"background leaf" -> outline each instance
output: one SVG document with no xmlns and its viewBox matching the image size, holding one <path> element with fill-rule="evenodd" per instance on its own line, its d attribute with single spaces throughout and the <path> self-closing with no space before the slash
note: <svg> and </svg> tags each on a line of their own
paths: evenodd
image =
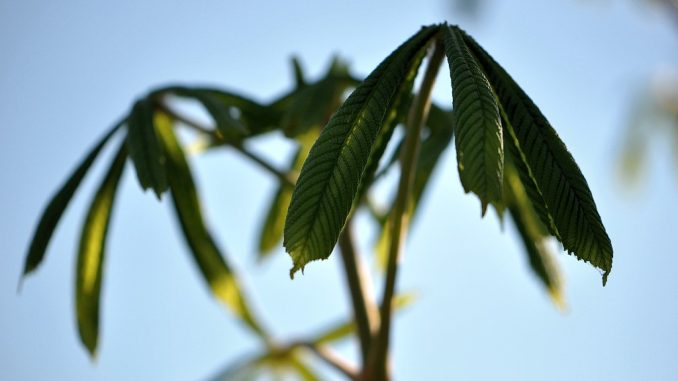
<svg viewBox="0 0 678 381">
<path fill-rule="evenodd" d="M 76 269 L 76 314 L 80 339 L 93 357 L 96 355 L 99 332 L 100 308 L 100 296 L 107 235 L 113 206 L 119 182 L 122 175 L 127 157 L 127 150 L 124 142 L 118 151 L 109 168 L 91 203 L 82 229 Z"/>
<path fill-rule="evenodd" d="M 285 225 L 284 244 L 294 263 L 291 274 L 302 268 L 311 260 L 327 258 L 332 251 L 349 213 L 376 137 L 397 96 L 400 86 L 412 68 L 413 61 L 438 31 L 438 26 L 424 28 L 385 59 L 352 94 L 331 119 L 314 145 L 303 167 L 292 198 Z"/>
<path fill-rule="evenodd" d="M 138 180 L 143 190 L 151 188 L 155 193 L 159 200 L 162 194 L 168 187 L 166 170 L 165 169 L 165 155 L 157 137 L 153 122 L 154 112 L 154 105 L 151 97 L 147 97 L 136 102 L 127 120 L 127 145 L 130 157 L 135 167 Z"/>
<path fill-rule="evenodd" d="M 44 258 L 48 244 L 62 215 L 87 172 L 102 149 L 119 128 L 124 124 L 124 120 L 116 124 L 109 132 L 107 132 L 104 136 L 87 155 L 67 180 L 52 198 L 43 212 L 39 222 L 30 242 L 30 246 L 24 264 L 23 277 L 36 269 L 40 264 Z"/>
<path fill-rule="evenodd" d="M 163 113 L 157 113 L 155 120 L 157 131 L 167 155 L 167 165 L 170 175 L 168 179 L 174 208 L 183 233 L 194 259 L 204 278 L 217 298 L 227 306 L 253 331 L 266 340 L 268 336 L 251 311 L 245 298 L 235 274 L 229 266 L 208 230 L 201 211 L 201 207 L 191 172 L 182 150 L 173 132 L 171 119 Z"/>
</svg>

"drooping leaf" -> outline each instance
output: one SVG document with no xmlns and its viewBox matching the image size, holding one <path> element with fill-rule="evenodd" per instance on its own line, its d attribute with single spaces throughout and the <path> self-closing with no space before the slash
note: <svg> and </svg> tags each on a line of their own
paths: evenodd
<svg viewBox="0 0 678 381">
<path fill-rule="evenodd" d="M 90 205 L 81 233 L 76 270 L 76 312 L 79 334 L 81 340 L 93 358 L 96 354 L 99 332 L 100 308 L 100 297 L 106 241 L 111 214 L 119 182 L 122 175 L 127 157 L 127 149 L 123 142 Z"/>
<path fill-rule="evenodd" d="M 502 199 L 504 152 L 501 123 L 499 109 L 493 90 L 481 67 L 464 43 L 462 33 L 455 25 L 445 29 L 445 49 L 450 69 L 453 93 L 453 104 L 456 121 L 456 143 L 458 166 L 461 182 L 466 192 L 473 192 L 480 198 L 484 215 L 488 203 Z"/>
<path fill-rule="evenodd" d="M 24 264 L 23 277 L 36 269 L 41 263 L 44 257 L 49 242 L 62 215 L 87 172 L 102 149 L 119 128 L 124 124 L 124 120 L 116 124 L 109 132 L 107 132 L 104 136 L 87 155 L 74 171 L 66 182 L 57 192 L 52 198 L 43 212 L 36 229 L 32 237 L 29 249 Z"/>
<path fill-rule="evenodd" d="M 332 118 L 314 145 L 303 167 L 292 198 L 285 225 L 284 244 L 294 263 L 291 275 L 312 260 L 327 258 L 332 251 L 349 213 L 376 137 L 395 101 L 401 84 L 405 81 L 414 61 L 438 31 L 438 26 L 424 28 L 385 59 L 349 97 Z"/>
<path fill-rule="evenodd" d="M 293 188 L 286 184 L 280 183 L 271 202 L 259 235 L 259 260 L 264 259 L 272 250 L 278 246 L 282 239 L 285 220 L 292 195 Z M 298 138 L 299 145 L 290 165 L 288 173 L 292 176 L 296 178 L 318 134 L 318 130 L 312 130 Z"/>
<path fill-rule="evenodd" d="M 554 303 L 560 308 L 564 308 L 564 301 L 561 278 L 558 267 L 553 254 L 548 245 L 547 239 L 551 235 L 538 216 L 522 182 L 513 164 L 513 160 L 507 159 L 505 174 L 504 194 L 509 214 L 514 223 L 522 241 L 528 257 L 528 261 L 532 270 L 547 290 Z"/>
<path fill-rule="evenodd" d="M 174 209 L 185 239 L 191 251 L 193 257 L 202 275 L 216 297 L 228 307 L 250 328 L 263 338 L 268 339 L 266 333 L 251 311 L 235 274 L 229 266 L 209 231 L 204 220 L 198 195 L 191 172 L 183 151 L 173 131 L 171 118 L 162 113 L 156 113 L 155 124 L 160 139 L 166 153 L 168 173 L 171 174 L 168 178 Z"/>
<path fill-rule="evenodd" d="M 150 96 L 137 101 L 134 105 L 130 114 L 127 120 L 127 146 L 130 158 L 134 164 L 138 180 L 143 190 L 151 188 L 159 199 L 164 191 L 168 189 L 167 176 L 165 165 L 165 154 L 159 142 L 153 122 L 155 111 L 153 100 Z"/>
<path fill-rule="evenodd" d="M 603 271 L 603 286 L 612 267 L 613 252 L 610 240 L 606 232 L 587 183 L 578 166 L 562 141 L 538 108 L 502 67 L 469 36 L 465 35 L 464 40 L 484 68 L 500 102 L 507 121 L 506 127 L 514 138 L 514 142 L 521 153 L 520 157 L 528 169 L 536 187 L 542 194 L 547 210 L 553 221 L 563 245 L 566 250 Z"/>
</svg>

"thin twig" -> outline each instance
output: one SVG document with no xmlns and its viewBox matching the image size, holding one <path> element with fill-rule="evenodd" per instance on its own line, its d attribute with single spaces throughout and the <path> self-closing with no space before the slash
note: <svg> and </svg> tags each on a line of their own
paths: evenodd
<svg viewBox="0 0 678 381">
<path fill-rule="evenodd" d="M 188 127 L 202 134 L 208 135 L 214 140 L 232 147 L 249 159 L 257 164 L 280 180 L 282 184 L 293 188 L 296 182 L 287 174 L 279 170 L 262 158 L 244 148 L 241 142 L 230 142 L 226 141 L 217 133 L 215 129 L 209 128 L 194 120 L 173 110 L 165 103 L 156 99 L 155 104 L 160 110 Z"/>
<path fill-rule="evenodd" d="M 405 140 L 400 157 L 401 173 L 394 209 L 392 228 L 392 241 L 389 249 L 384 289 L 380 309 L 380 329 L 375 340 L 372 357 L 375 375 L 374 380 L 389 380 L 388 357 L 393 299 L 395 292 L 397 270 L 408 227 L 409 218 L 407 214 L 411 200 L 411 192 L 420 143 L 420 134 L 427 117 L 430 106 L 432 89 L 444 56 L 444 50 L 440 41 L 436 39 L 431 57 L 429 59 L 423 81 L 411 107 L 406 126 L 407 130 Z"/>
<path fill-rule="evenodd" d="M 372 339 L 372 334 L 373 324 L 375 316 L 369 312 L 375 310 L 372 306 L 367 304 L 369 300 L 365 293 L 363 278 L 351 231 L 350 219 L 339 238 L 339 246 L 347 284 L 348 284 L 350 293 L 360 346 L 363 365 L 366 363 Z"/>
<path fill-rule="evenodd" d="M 311 343 L 304 343 L 304 347 L 310 350 L 320 359 L 328 365 L 335 369 L 351 380 L 358 380 L 358 375 L 355 369 L 328 347 L 324 345 L 319 345 Z"/>
</svg>

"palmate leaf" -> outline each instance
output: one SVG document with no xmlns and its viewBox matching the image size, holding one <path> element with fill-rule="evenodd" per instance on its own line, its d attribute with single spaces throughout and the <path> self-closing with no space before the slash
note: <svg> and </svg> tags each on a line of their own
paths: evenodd
<svg viewBox="0 0 678 381">
<path fill-rule="evenodd" d="M 90 205 L 81 234 L 76 270 L 76 312 L 79 334 L 82 342 L 93 357 L 96 353 L 99 333 L 100 297 L 106 241 L 112 209 L 120 179 L 122 175 L 127 157 L 127 149 L 123 142 Z"/>
<path fill-rule="evenodd" d="M 302 268 L 311 260 L 324 259 L 329 256 L 345 223 L 356 195 L 376 137 L 388 113 L 397 97 L 400 86 L 411 70 L 414 61 L 439 30 L 438 26 L 424 28 L 385 59 L 349 97 L 332 118 L 314 145 L 303 167 L 292 198 L 285 225 L 284 244 L 294 263 L 291 274 Z"/>
<path fill-rule="evenodd" d="M 464 43 L 461 30 L 454 25 L 445 29 L 445 50 L 450 68 L 453 93 L 453 107 L 456 120 L 456 146 L 460 179 L 465 191 L 477 194 L 481 201 L 483 215 L 486 210 L 488 203 L 502 199 L 504 153 L 501 123 L 499 109 L 494 93 L 482 69 Z"/>
<path fill-rule="evenodd" d="M 574 159 L 549 123 L 532 101 L 500 65 L 469 36 L 464 34 L 464 40 L 481 64 L 491 83 L 500 102 L 507 121 L 506 127 L 529 173 L 520 178 L 531 177 L 535 187 L 543 197 L 546 210 L 551 218 L 561 241 L 565 249 L 579 258 L 603 270 L 603 286 L 612 267 L 613 252 L 610 240 L 603 225 L 588 185 Z"/>
<path fill-rule="evenodd" d="M 23 277 L 35 270 L 41 263 L 44 258 L 48 244 L 61 217 L 87 172 L 105 145 L 124 123 L 124 120 L 115 125 L 112 129 L 105 134 L 103 138 L 99 141 L 78 166 L 68 179 L 52 198 L 43 212 L 39 222 L 30 242 L 30 246 L 24 264 Z"/>
<path fill-rule="evenodd" d="M 162 194 L 168 187 L 167 176 L 165 166 L 165 154 L 159 142 L 153 122 L 155 104 L 150 96 L 137 101 L 134 105 L 127 119 L 127 144 L 129 155 L 135 167 L 138 180 L 143 190 L 151 188 L 155 193 L 159 200 Z"/>
<path fill-rule="evenodd" d="M 217 298 L 222 302 L 253 331 L 266 340 L 268 336 L 251 311 L 244 296 L 235 273 L 227 264 L 225 259 L 208 230 L 201 211 L 200 203 L 191 172 L 182 149 L 173 131 L 171 118 L 162 113 L 156 113 L 154 121 L 158 135 L 167 157 L 168 179 L 173 206 L 184 236 L 196 263 L 204 278 Z"/>
</svg>

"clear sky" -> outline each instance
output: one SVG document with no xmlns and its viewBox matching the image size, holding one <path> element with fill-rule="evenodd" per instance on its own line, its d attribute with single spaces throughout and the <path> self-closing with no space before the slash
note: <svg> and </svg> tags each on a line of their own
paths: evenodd
<svg viewBox="0 0 678 381">
<path fill-rule="evenodd" d="M 570 149 L 586 175 L 615 250 L 614 268 L 605 289 L 596 270 L 563 253 L 558 258 L 566 278 L 567 314 L 558 313 L 530 272 L 511 226 L 502 227 L 493 215 L 481 220 L 478 200 L 461 192 L 453 155 L 448 152 L 407 249 L 399 288 L 416 291 L 420 299 L 396 320 L 394 357 L 397 379 L 464 380 L 671 380 L 678 374 L 678 286 L 676 249 L 678 180 L 666 139 L 656 138 L 642 186 L 631 191 L 616 176 L 619 151 L 634 96 L 659 66 L 678 64 L 678 29 L 669 17 L 630 1 L 490 1 L 477 20 L 460 14 L 444 1 L 390 1 L 278 2 L 253 0 L 230 7 L 223 1 L 79 1 L 61 2 L 0 0 L 0 223 L 0 380 L 55 380 L 202 379 L 258 347 L 204 288 L 169 216 L 167 202 L 157 203 L 151 194 L 141 194 L 131 173 L 125 178 L 113 217 L 105 275 L 101 345 L 96 363 L 91 362 L 77 339 L 73 309 L 73 268 L 81 220 L 97 176 L 90 176 L 60 225 L 42 268 L 27 280 L 20 296 L 15 292 L 28 241 L 45 202 L 96 138 L 150 87 L 169 82 L 220 85 L 266 101 L 291 86 L 289 56 L 298 55 L 312 76 L 321 73 L 335 52 L 350 61 L 354 72 L 364 75 L 422 25 L 446 20 L 464 27 L 513 75 L 548 117 Z M 256 228 L 275 184 L 249 163 L 226 151 L 209 153 L 193 160 L 212 228 L 244 276 L 259 312 L 282 340 L 315 330 L 349 313 L 336 258 L 308 265 L 305 275 L 288 280 L 289 258 L 280 250 L 269 263 L 254 264 Z M 271 137 L 253 147 L 276 162 L 285 162 L 285 149 Z M 449 75 L 444 68 L 434 95 L 437 103 L 450 105 Z M 350 355 L 352 342 L 339 348 Z"/>
</svg>

